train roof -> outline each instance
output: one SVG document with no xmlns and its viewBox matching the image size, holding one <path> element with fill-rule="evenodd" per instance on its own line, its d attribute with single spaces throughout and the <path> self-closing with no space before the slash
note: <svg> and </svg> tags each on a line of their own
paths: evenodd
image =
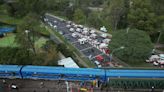
<svg viewBox="0 0 164 92">
<path fill-rule="evenodd" d="M 0 71 L 20 71 L 20 70 L 22 66 L 14 65 L 0 65 Z"/>
<path fill-rule="evenodd" d="M 121 77 L 136 78 L 164 78 L 164 70 L 141 70 L 143 69 L 139 70 L 127 70 L 123 69 L 125 70 L 115 69 L 109 69 L 111 70 L 107 70 L 106 75 L 110 77 Z"/>
<path fill-rule="evenodd" d="M 87 75 L 99 75 L 103 76 L 104 74 L 104 70 L 100 69 L 86 68 L 69 68 L 59 67 L 55 67 L 41 66 L 25 66 L 22 70 L 22 72 L 28 72 L 43 73 L 49 73 L 64 74 L 62 73 L 67 74 L 72 74 Z"/>
</svg>

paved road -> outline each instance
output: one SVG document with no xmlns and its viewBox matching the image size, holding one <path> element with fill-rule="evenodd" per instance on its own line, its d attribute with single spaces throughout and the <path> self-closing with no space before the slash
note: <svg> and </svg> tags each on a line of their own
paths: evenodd
<svg viewBox="0 0 164 92">
<path fill-rule="evenodd" d="M 49 15 L 45 15 L 45 19 L 48 19 L 44 22 L 49 25 L 53 28 L 54 28 L 54 31 L 56 31 L 62 34 L 66 40 L 67 40 L 75 47 L 81 52 L 83 53 L 85 57 L 89 58 L 90 60 L 94 62 L 96 59 L 94 58 L 98 55 L 102 55 L 104 56 L 104 60 L 109 61 L 110 59 L 108 58 L 111 58 L 98 49 L 90 44 L 91 43 L 87 43 L 82 45 L 78 42 L 79 37 L 74 38 L 74 37 L 71 36 L 72 33 L 68 30 L 70 29 L 65 26 L 69 23 L 64 22 L 66 21 L 61 21 L 61 19 L 59 19 L 54 16 Z M 117 63 L 119 62 L 112 62 L 112 63 L 111 63 L 107 66 L 105 67 L 112 67 L 117 64 L 119 65 L 121 65 Z M 102 42 L 102 40 L 105 39 L 99 36 L 96 39 L 97 41 Z M 113 63 L 114 63 L 114 65 L 112 64 Z"/>
</svg>

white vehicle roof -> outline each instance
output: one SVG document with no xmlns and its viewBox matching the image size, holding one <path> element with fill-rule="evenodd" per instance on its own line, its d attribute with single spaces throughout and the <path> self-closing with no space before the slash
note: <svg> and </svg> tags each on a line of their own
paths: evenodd
<svg viewBox="0 0 164 92">
<path fill-rule="evenodd" d="M 79 28 L 77 28 L 76 31 L 79 32 L 82 30 Z"/>
<path fill-rule="evenodd" d="M 70 28 L 69 31 L 73 32 L 74 30 L 74 28 Z"/>
<path fill-rule="evenodd" d="M 101 64 L 97 61 L 93 61 L 98 65 Z"/>
<path fill-rule="evenodd" d="M 84 41 L 88 40 L 86 38 L 82 38 L 83 42 Z"/>
<path fill-rule="evenodd" d="M 12 88 L 16 89 L 18 87 L 15 85 L 11 85 L 11 89 Z"/>
<path fill-rule="evenodd" d="M 158 66 L 160 64 L 157 62 L 153 62 L 153 65 Z"/>
<path fill-rule="evenodd" d="M 88 28 L 84 27 L 86 28 L 83 28 L 84 31 L 88 31 Z"/>
<path fill-rule="evenodd" d="M 72 25 L 76 28 L 79 26 L 76 24 Z"/>
<path fill-rule="evenodd" d="M 103 66 L 99 65 L 98 65 L 99 68 Z"/>
<path fill-rule="evenodd" d="M 67 24 L 69 25 L 66 25 L 67 28 L 71 27 L 71 25 Z"/>
<path fill-rule="evenodd" d="M 89 35 L 92 37 L 96 37 L 98 35 L 94 34 Z"/>
<path fill-rule="evenodd" d="M 55 23 L 57 23 L 56 19 L 54 22 Z"/>
<path fill-rule="evenodd" d="M 55 26 L 54 24 L 54 28 L 57 28 L 56 24 Z"/>
<path fill-rule="evenodd" d="M 161 59 L 164 59 L 164 54 L 161 54 L 159 55 Z"/>
<path fill-rule="evenodd" d="M 108 43 L 112 40 L 110 39 L 104 39 L 103 41 L 104 43 Z"/>
<path fill-rule="evenodd" d="M 107 36 L 107 34 L 101 34 L 101 38 L 102 37 L 106 38 Z"/>
<path fill-rule="evenodd" d="M 78 25 L 78 27 L 83 28 L 85 26 L 81 25 Z"/>
<path fill-rule="evenodd" d="M 159 59 L 159 56 L 157 55 L 153 55 L 148 59 Z"/>
<path fill-rule="evenodd" d="M 78 36 L 74 33 L 72 33 L 72 37 L 76 37 Z"/>
<path fill-rule="evenodd" d="M 67 21 L 68 24 L 71 24 L 73 22 L 71 21 Z"/>
<path fill-rule="evenodd" d="M 98 46 L 101 48 L 107 48 L 109 46 L 105 43 L 102 43 Z"/>
<path fill-rule="evenodd" d="M 89 32 L 86 30 L 85 30 L 81 33 L 86 34 Z"/>
<path fill-rule="evenodd" d="M 93 33 L 91 34 L 95 33 L 95 30 L 91 30 L 90 33 Z"/>
</svg>

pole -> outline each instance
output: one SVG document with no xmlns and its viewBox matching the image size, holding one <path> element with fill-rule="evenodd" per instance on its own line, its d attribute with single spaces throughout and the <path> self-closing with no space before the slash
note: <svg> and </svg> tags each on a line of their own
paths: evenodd
<svg viewBox="0 0 164 92">
<path fill-rule="evenodd" d="M 114 52 L 125 48 L 126 47 L 122 46 L 121 47 L 114 49 L 110 55 L 110 63 L 112 61 L 112 57 Z"/>
<path fill-rule="evenodd" d="M 158 44 L 161 36 L 161 31 L 159 31 L 160 33 L 157 40 L 156 44 Z"/>
<path fill-rule="evenodd" d="M 161 31 L 159 31 L 160 33 L 157 40 L 156 44 L 154 45 L 154 49 L 153 48 L 152 53 L 154 53 L 156 49 L 156 46 L 155 45 L 157 45 L 159 43 L 161 35 L 162 34 Z"/>
</svg>

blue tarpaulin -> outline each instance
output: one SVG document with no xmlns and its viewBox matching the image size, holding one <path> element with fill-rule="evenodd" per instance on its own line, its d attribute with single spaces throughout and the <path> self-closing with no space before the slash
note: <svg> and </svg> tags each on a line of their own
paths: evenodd
<svg viewBox="0 0 164 92">
<path fill-rule="evenodd" d="M 11 28 L 4 27 L 6 28 L 0 28 L 0 34 L 12 32 L 16 29 L 13 27 L 9 27 Z"/>
</svg>

